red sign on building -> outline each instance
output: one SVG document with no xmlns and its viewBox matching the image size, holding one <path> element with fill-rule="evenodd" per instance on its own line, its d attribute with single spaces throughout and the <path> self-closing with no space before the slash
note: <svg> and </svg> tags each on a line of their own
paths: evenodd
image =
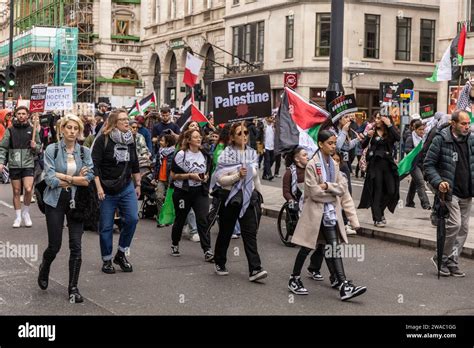
<svg viewBox="0 0 474 348">
<path fill-rule="evenodd" d="M 284 75 L 284 85 L 289 87 L 293 89 L 296 89 L 298 86 L 298 74 L 293 72 L 285 72 Z"/>
</svg>

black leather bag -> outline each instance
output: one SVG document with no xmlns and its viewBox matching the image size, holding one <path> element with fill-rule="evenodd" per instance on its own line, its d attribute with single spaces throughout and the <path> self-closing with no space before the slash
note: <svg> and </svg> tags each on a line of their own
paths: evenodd
<svg viewBox="0 0 474 348">
<path fill-rule="evenodd" d="M 129 162 L 128 161 L 122 173 L 119 178 L 110 180 L 105 180 L 101 178 L 100 177 L 100 181 L 102 185 L 106 190 L 108 192 L 113 195 L 118 194 L 124 187 L 128 180 L 127 175 L 127 171 Z"/>
<path fill-rule="evenodd" d="M 243 203 L 243 192 L 244 191 L 240 190 L 230 199 L 229 204 L 230 205 L 236 207 L 238 207 L 242 205 Z"/>
</svg>

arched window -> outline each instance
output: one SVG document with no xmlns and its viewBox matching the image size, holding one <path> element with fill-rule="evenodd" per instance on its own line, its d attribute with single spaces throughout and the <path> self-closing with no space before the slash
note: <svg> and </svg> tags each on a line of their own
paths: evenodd
<svg viewBox="0 0 474 348">
<path fill-rule="evenodd" d="M 113 77 L 115 79 L 121 79 L 136 80 L 138 84 L 138 74 L 132 69 L 127 67 L 123 67 L 116 71 Z"/>
</svg>

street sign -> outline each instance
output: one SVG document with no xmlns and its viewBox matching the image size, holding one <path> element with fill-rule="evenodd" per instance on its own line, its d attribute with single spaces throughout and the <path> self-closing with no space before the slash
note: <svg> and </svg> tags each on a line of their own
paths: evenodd
<svg viewBox="0 0 474 348">
<path fill-rule="evenodd" d="M 400 98 L 403 99 L 410 99 L 411 95 L 412 94 L 406 94 L 402 93 L 404 94 L 400 94 Z"/>
<path fill-rule="evenodd" d="M 169 46 L 171 50 L 173 50 L 180 49 L 185 47 L 185 43 L 184 40 L 181 39 L 171 40 Z"/>
<path fill-rule="evenodd" d="M 284 75 L 284 85 L 285 85 L 293 89 L 296 89 L 298 86 L 298 74 L 293 72 L 285 72 Z"/>
<path fill-rule="evenodd" d="M 214 116 L 216 124 L 259 118 L 267 117 L 272 114 L 270 78 L 269 75 L 252 76 L 214 81 L 211 85 L 214 109 Z"/>
<path fill-rule="evenodd" d="M 404 94 L 409 94 L 410 96 L 410 101 L 412 102 L 414 99 L 414 90 L 409 89 L 405 89 L 404 92 Z"/>
</svg>

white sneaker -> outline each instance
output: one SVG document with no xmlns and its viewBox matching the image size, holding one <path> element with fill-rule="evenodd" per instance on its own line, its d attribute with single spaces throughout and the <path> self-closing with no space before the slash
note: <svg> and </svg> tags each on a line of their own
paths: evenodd
<svg viewBox="0 0 474 348">
<path fill-rule="evenodd" d="M 14 228 L 19 228 L 21 225 L 21 216 L 20 218 L 16 218 L 14 221 L 13 225 L 11 226 Z"/>
<path fill-rule="evenodd" d="M 31 199 L 31 203 L 36 203 L 36 200 L 34 194 Z"/>
<path fill-rule="evenodd" d="M 345 225 L 346 236 L 347 235 L 356 235 L 357 233 L 356 231 L 352 229 L 352 227 L 348 224 L 349 225 Z"/>
<path fill-rule="evenodd" d="M 29 213 L 22 213 L 22 217 L 24 221 L 25 225 L 25 227 L 32 227 L 32 223 Z"/>
<path fill-rule="evenodd" d="M 189 238 L 191 237 L 190 233 L 190 229 L 188 225 L 186 224 L 183 228 L 182 236 L 183 234 L 183 236 L 187 236 Z"/>
<path fill-rule="evenodd" d="M 194 242 L 198 243 L 196 242 L 200 242 L 200 238 L 198 233 L 195 233 L 191 235 L 190 240 L 190 241 Z"/>
</svg>

